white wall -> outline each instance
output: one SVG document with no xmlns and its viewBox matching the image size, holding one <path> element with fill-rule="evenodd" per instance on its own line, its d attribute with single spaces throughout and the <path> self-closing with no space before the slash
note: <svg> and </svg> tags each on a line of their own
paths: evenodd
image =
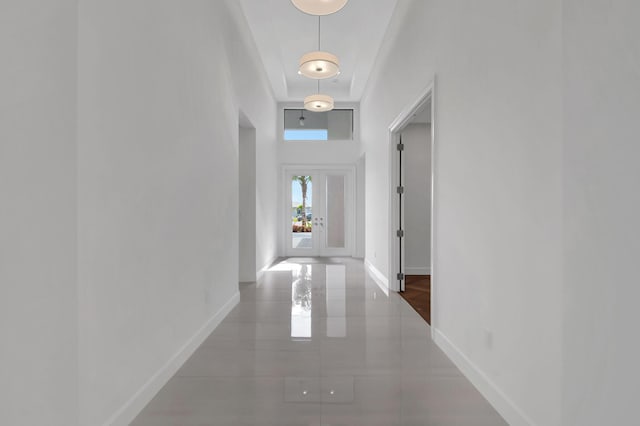
<svg viewBox="0 0 640 426">
<path fill-rule="evenodd" d="M 77 46 L 76 1 L 4 0 L 0 4 L 0 155 L 0 425 L 38 425 L 67 426 L 77 423 L 77 373 L 76 208 L 76 52 Z"/>
<path fill-rule="evenodd" d="M 437 341 L 512 424 L 560 425 L 561 421 L 561 340 L 562 304 L 561 223 L 562 87 L 561 64 L 561 3 L 551 0 L 514 2 L 506 0 L 475 1 L 401 0 L 361 104 L 362 144 L 367 157 L 366 222 L 367 232 L 366 257 L 381 273 L 388 274 L 389 125 L 404 108 L 415 101 L 435 73 L 435 220 L 434 236 L 437 246 L 434 263 L 433 320 Z"/>
<path fill-rule="evenodd" d="M 257 228 L 256 215 L 256 147 L 255 138 L 256 132 L 254 128 L 240 127 L 239 132 L 239 278 L 240 282 L 251 282 L 256 281 L 258 269 L 264 265 L 256 265 L 256 232 Z"/>
<path fill-rule="evenodd" d="M 363 154 L 358 160 L 356 166 L 356 237 L 355 252 L 354 256 L 358 258 L 365 258 L 365 241 L 366 237 L 365 230 L 365 194 L 366 182 L 365 178 L 366 162 L 366 155 Z"/>
<path fill-rule="evenodd" d="M 281 164 L 288 164 L 292 165 L 303 164 L 355 164 L 359 158 L 360 150 L 359 143 L 354 142 L 334 141 L 306 141 L 302 142 L 292 141 L 280 142 L 279 159 Z"/>
<path fill-rule="evenodd" d="M 275 103 L 260 66 L 237 1 L 114 0 L 81 2 L 79 18 L 79 122 L 78 164 L 80 325 L 80 424 L 100 425 L 109 419 L 123 425 L 179 365 L 184 355 L 197 345 L 238 295 L 238 118 L 240 109 L 256 128 L 258 167 L 258 214 L 266 224 L 275 223 L 276 163 Z M 275 231 L 267 225 L 259 230 L 257 259 L 264 263 L 275 256 Z"/>
<path fill-rule="evenodd" d="M 640 252 L 640 192 L 638 188 L 640 181 L 638 124 L 640 91 L 640 3 L 631 0 L 610 2 L 573 0 L 565 0 L 563 12 L 564 34 L 564 223 L 565 252 L 564 285 L 564 425 L 638 424 L 637 386 L 640 381 L 640 342 L 638 335 L 640 289 L 638 275 L 638 256 Z"/>
<path fill-rule="evenodd" d="M 431 270 L 430 247 L 431 233 L 431 124 L 415 124 L 408 125 L 402 132 L 402 141 L 405 147 L 403 154 L 403 184 L 405 188 L 404 198 L 404 219 L 403 228 L 405 232 L 404 246 L 405 254 L 404 270 L 407 275 L 423 275 L 430 274 Z"/>
</svg>

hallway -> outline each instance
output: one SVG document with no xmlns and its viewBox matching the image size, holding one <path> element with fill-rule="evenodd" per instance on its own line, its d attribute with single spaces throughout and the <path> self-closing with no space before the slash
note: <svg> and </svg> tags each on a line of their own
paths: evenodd
<svg viewBox="0 0 640 426">
<path fill-rule="evenodd" d="M 258 283 L 241 285 L 241 301 L 135 420 L 132 425 L 380 425 L 477 425 L 496 426 L 505 422 L 429 338 L 429 325 L 395 292 L 387 296 L 365 272 L 361 261 L 344 258 L 292 258 L 276 262 Z"/>
</svg>

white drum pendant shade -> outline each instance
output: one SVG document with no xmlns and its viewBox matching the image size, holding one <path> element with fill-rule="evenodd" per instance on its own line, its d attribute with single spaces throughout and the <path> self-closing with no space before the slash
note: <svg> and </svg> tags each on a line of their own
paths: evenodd
<svg viewBox="0 0 640 426">
<path fill-rule="evenodd" d="M 329 111 L 334 108 L 334 102 L 333 98 L 327 95 L 319 94 L 316 94 L 308 96 L 304 99 L 304 106 L 306 110 L 320 112 Z"/>
<path fill-rule="evenodd" d="M 339 74 L 339 61 L 337 57 L 331 53 L 320 51 L 313 51 L 302 56 L 299 62 L 299 74 L 303 75 L 309 78 L 316 79 L 324 79 L 333 77 Z"/>
<path fill-rule="evenodd" d="M 349 0 L 291 0 L 294 5 L 300 10 L 305 13 L 318 16 L 331 14 L 336 12 L 343 8 L 348 1 Z"/>
</svg>

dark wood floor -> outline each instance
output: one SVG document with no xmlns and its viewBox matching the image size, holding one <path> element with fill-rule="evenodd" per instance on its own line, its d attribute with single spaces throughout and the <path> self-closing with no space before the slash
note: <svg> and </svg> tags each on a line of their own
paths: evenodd
<svg viewBox="0 0 640 426">
<path fill-rule="evenodd" d="M 430 296 L 431 290 L 430 275 L 407 275 L 405 278 L 405 291 L 401 295 L 425 320 L 429 324 L 431 323 L 430 318 Z"/>
</svg>

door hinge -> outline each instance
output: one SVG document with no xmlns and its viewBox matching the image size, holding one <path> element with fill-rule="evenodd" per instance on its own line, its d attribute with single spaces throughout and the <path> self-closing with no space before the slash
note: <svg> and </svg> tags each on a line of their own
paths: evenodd
<svg viewBox="0 0 640 426">
<path fill-rule="evenodd" d="M 404 186 L 398 186 L 397 189 L 397 193 L 399 194 L 403 194 L 404 192 Z"/>
<path fill-rule="evenodd" d="M 397 146 L 397 150 L 400 151 L 404 151 L 404 144 L 402 143 L 398 143 Z"/>
<path fill-rule="evenodd" d="M 401 230 L 397 230 L 397 237 L 402 238 L 404 237 L 404 230 L 400 229 Z"/>
<path fill-rule="evenodd" d="M 397 280 L 404 280 L 404 274 L 402 273 L 398 273 L 397 276 Z"/>
</svg>

